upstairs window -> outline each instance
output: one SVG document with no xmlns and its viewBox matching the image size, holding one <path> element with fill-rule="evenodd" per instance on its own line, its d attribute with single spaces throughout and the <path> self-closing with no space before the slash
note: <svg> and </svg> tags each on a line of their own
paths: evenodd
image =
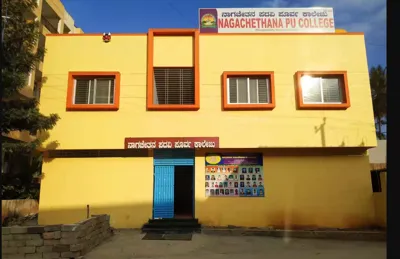
<svg viewBox="0 0 400 259">
<path fill-rule="evenodd" d="M 33 95 L 37 101 L 40 101 L 41 91 L 41 83 L 35 82 L 34 81 Z"/>
<path fill-rule="evenodd" d="M 68 95 L 67 106 L 67 110 L 119 110 L 119 105 L 120 79 L 120 74 L 117 72 L 70 72 L 69 77 Z"/>
<path fill-rule="evenodd" d="M 191 66 L 187 68 L 154 68 L 154 81 L 153 100 L 153 104 L 160 105 L 195 105 L 195 93 L 194 70 Z"/>
<path fill-rule="evenodd" d="M 148 111 L 196 111 L 200 109 L 199 80 L 199 29 L 149 29 L 147 36 L 147 94 L 146 107 Z M 154 55 L 159 55 L 155 48 L 157 41 L 154 41 L 155 37 L 180 37 L 182 36 L 186 37 L 188 36 L 192 37 L 192 64 L 185 61 L 180 64 L 180 62 L 163 62 L 159 66 L 154 60 Z"/>
<path fill-rule="evenodd" d="M 223 87 L 224 97 L 224 109 L 273 109 L 275 106 L 273 92 L 274 94 L 273 85 L 273 72 L 224 72 L 223 77 L 224 83 Z"/>
<path fill-rule="evenodd" d="M 326 103 L 339 104 L 343 103 L 343 81 L 341 77 L 333 76 L 329 77 L 325 76 L 312 76 L 306 75 L 301 77 L 301 82 L 303 94 L 303 103 L 311 103 L 317 104 Z"/>
<path fill-rule="evenodd" d="M 300 108 L 347 108 L 350 106 L 348 94 L 347 81 L 346 73 L 342 72 L 332 72 L 328 73 L 320 72 L 316 72 L 302 73 L 298 74 L 298 98 Z"/>
<path fill-rule="evenodd" d="M 270 103 L 270 79 L 267 77 L 229 77 L 228 80 L 228 104 L 265 104 Z"/>
<path fill-rule="evenodd" d="M 115 82 L 115 78 L 103 78 L 100 77 L 96 78 L 75 78 L 74 104 L 114 104 Z"/>
</svg>

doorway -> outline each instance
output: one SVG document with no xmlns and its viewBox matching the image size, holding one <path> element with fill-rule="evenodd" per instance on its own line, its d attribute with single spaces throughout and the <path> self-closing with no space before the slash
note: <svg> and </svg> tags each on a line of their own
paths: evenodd
<svg viewBox="0 0 400 259">
<path fill-rule="evenodd" d="M 193 218 L 193 207 L 194 187 L 193 189 L 194 183 L 194 173 L 193 175 L 194 170 L 193 166 L 183 166 L 174 166 L 174 218 Z"/>
<path fill-rule="evenodd" d="M 154 179 L 153 202 L 153 219 L 171 219 L 175 218 L 186 219 L 192 219 L 195 217 L 194 208 L 194 166 L 195 154 L 194 149 L 173 149 L 169 150 L 165 149 L 157 149 L 153 151 L 154 153 Z"/>
</svg>

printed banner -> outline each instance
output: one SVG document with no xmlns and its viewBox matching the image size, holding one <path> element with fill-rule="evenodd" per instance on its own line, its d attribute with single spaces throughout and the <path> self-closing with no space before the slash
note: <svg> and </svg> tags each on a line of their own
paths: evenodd
<svg viewBox="0 0 400 259">
<path fill-rule="evenodd" d="M 262 154 L 207 154 L 205 160 L 205 165 L 206 169 L 205 176 L 205 189 L 207 197 L 221 196 L 224 197 L 228 196 L 245 197 L 265 197 L 263 165 L 263 159 Z"/>
<path fill-rule="evenodd" d="M 191 148 L 219 148 L 219 137 L 184 137 L 182 138 L 125 138 L 125 149 L 156 149 Z"/>
<path fill-rule="evenodd" d="M 199 27 L 201 33 L 331 33 L 335 32 L 335 25 L 334 21 L 333 8 L 219 8 L 217 9 L 199 9 Z"/>
</svg>

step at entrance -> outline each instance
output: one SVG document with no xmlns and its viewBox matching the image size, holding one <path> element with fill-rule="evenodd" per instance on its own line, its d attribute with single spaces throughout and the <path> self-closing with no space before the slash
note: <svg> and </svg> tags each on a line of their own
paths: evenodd
<svg viewBox="0 0 400 259">
<path fill-rule="evenodd" d="M 193 232 L 197 233 L 201 233 L 201 224 L 199 224 L 198 219 L 149 219 L 148 223 L 144 224 L 142 228 L 142 232 L 150 233 L 193 233 Z"/>
</svg>

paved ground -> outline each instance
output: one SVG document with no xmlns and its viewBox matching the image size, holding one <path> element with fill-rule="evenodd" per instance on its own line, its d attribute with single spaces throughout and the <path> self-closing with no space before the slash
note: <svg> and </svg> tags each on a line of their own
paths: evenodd
<svg viewBox="0 0 400 259">
<path fill-rule="evenodd" d="M 153 241 L 141 240 L 142 235 L 139 231 L 127 230 L 116 232 L 113 237 L 86 255 L 84 259 L 107 259 L 111 258 L 126 259 L 138 258 L 159 259 L 163 258 L 174 259 L 184 259 L 188 258 L 203 259 L 245 259 L 259 258 L 288 259 L 299 258 L 310 259 L 314 258 L 323 259 L 386 259 L 386 242 L 380 242 L 339 241 L 327 240 L 303 239 L 288 239 L 266 237 L 246 236 L 222 236 L 198 234 L 194 235 L 192 241 Z"/>
</svg>

